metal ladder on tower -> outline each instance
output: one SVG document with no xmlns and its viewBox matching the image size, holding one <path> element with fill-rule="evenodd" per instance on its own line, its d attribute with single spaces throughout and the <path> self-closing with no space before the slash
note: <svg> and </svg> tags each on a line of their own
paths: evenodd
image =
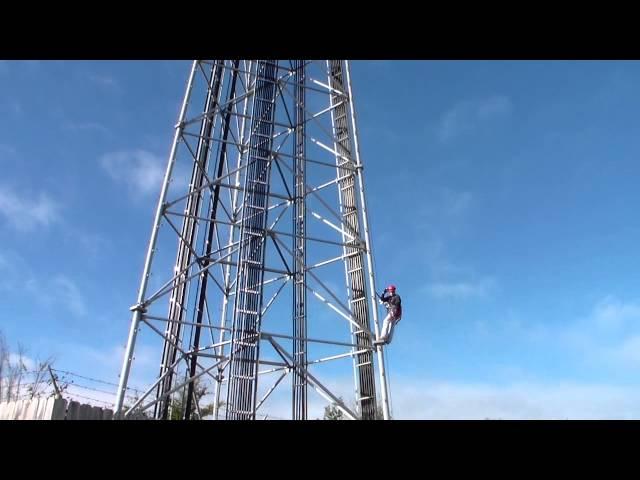
<svg viewBox="0 0 640 480">
<path fill-rule="evenodd" d="M 366 295 L 364 262 L 359 235 L 359 223 L 356 193 L 356 180 L 351 149 L 351 133 L 349 127 L 349 112 L 347 106 L 349 99 L 345 92 L 344 74 L 341 63 L 336 61 L 329 61 L 328 65 L 332 92 L 333 117 L 336 153 L 336 158 L 341 204 L 341 212 L 342 228 L 345 232 L 343 238 L 346 244 L 344 250 L 346 273 L 350 288 L 350 307 L 359 327 L 352 331 L 359 352 L 355 358 L 355 368 L 358 373 L 358 404 L 362 419 L 373 419 L 376 415 L 376 400 L 373 358 L 372 333 L 369 327 L 369 314 Z"/>
<path fill-rule="evenodd" d="M 269 196 L 269 182 L 275 101 L 275 81 L 276 63 L 266 61 L 259 67 L 254 104 L 254 112 L 251 139 L 251 147 L 247 168 L 240 239 L 241 245 L 238 266 L 237 290 L 231 346 L 227 419 L 254 419 L 259 353 L 263 271 Z"/>
</svg>

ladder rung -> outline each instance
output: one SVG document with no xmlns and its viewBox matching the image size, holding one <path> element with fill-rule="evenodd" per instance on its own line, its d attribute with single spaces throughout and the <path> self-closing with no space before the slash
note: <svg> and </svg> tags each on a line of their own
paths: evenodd
<svg viewBox="0 0 640 480">
<path fill-rule="evenodd" d="M 271 157 L 265 157 L 255 154 L 257 155 L 252 155 L 251 158 L 255 160 L 260 160 L 267 161 L 271 160 Z"/>
<path fill-rule="evenodd" d="M 254 290 L 244 289 L 240 291 L 243 293 L 258 294 L 261 292 Z"/>
</svg>

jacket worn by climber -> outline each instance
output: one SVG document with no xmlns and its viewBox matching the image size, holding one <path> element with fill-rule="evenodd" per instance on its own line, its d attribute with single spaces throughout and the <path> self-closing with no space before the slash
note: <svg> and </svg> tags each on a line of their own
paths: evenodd
<svg viewBox="0 0 640 480">
<path fill-rule="evenodd" d="M 400 321 L 402 314 L 401 297 L 395 293 L 396 287 L 391 284 L 378 299 L 387 307 L 387 314 L 383 321 L 382 329 L 380 333 L 380 337 L 373 342 L 376 346 L 383 344 L 389 344 L 391 341 L 393 336 L 395 325 Z"/>
<path fill-rule="evenodd" d="M 401 297 L 398 294 L 385 291 L 380 298 L 380 300 L 388 305 L 387 307 L 388 311 L 394 319 L 399 319 L 402 315 Z"/>
</svg>

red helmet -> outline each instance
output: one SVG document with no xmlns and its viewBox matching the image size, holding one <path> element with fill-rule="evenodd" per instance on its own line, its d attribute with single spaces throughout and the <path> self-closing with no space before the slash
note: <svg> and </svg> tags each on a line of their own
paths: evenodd
<svg viewBox="0 0 640 480">
<path fill-rule="evenodd" d="M 387 290 L 391 292 L 395 292 L 396 290 L 396 286 L 394 285 L 389 285 L 387 288 Z"/>
</svg>

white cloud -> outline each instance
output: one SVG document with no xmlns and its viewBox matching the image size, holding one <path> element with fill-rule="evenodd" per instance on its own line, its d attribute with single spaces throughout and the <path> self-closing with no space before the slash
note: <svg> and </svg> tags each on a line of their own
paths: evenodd
<svg viewBox="0 0 640 480">
<path fill-rule="evenodd" d="M 110 371 L 115 375 L 119 370 L 122 365 L 125 351 L 123 345 L 112 345 L 108 347 L 101 348 L 97 348 L 87 345 L 73 345 L 74 360 L 82 360 L 82 364 L 88 366 L 93 369 L 106 371 Z M 106 380 L 110 381 L 114 379 L 107 378 Z"/>
<path fill-rule="evenodd" d="M 102 167 L 114 181 L 126 185 L 135 196 L 140 196 L 158 193 L 160 190 L 165 171 L 165 167 L 163 159 L 145 150 L 134 150 L 132 151 L 125 151 L 115 152 L 103 155 L 100 159 L 100 163 Z"/>
<path fill-rule="evenodd" d="M 12 252 L 4 251 L 0 253 L 0 292 L 7 292 L 12 293 L 20 290 L 24 287 L 26 279 L 31 276 L 30 272 L 23 258 Z"/>
<path fill-rule="evenodd" d="M 29 357 L 23 354 L 21 355 L 17 353 L 11 353 L 9 356 L 9 362 L 14 365 L 18 365 L 21 360 L 22 363 L 27 370 L 30 371 L 34 370 L 36 367 L 36 362 Z"/>
<path fill-rule="evenodd" d="M 628 365 L 639 367 L 640 365 L 640 333 L 627 338 L 615 348 L 611 352 L 612 357 Z"/>
<path fill-rule="evenodd" d="M 619 328 L 629 321 L 635 321 L 640 327 L 640 304 L 628 303 L 624 303 L 609 295 L 596 304 L 593 312 L 592 317 L 597 326 L 607 328 Z"/>
<path fill-rule="evenodd" d="M 103 347 L 96 347 L 85 344 L 59 344 L 54 347 L 65 349 L 59 356 L 66 361 L 75 363 L 84 367 L 89 371 L 96 372 L 94 377 L 116 384 L 125 354 L 125 337 L 123 343 L 107 345 Z M 157 372 L 156 367 L 160 362 L 161 349 L 155 349 L 144 343 L 137 341 L 134 356 L 134 366 L 130 373 L 138 375 L 137 379 L 144 377 L 147 383 L 157 380 Z M 145 382 L 136 382 L 132 380 L 130 384 L 136 386 L 142 386 Z M 82 373 L 83 369 L 79 368 L 75 373 Z M 126 334 L 127 326 L 125 322 L 124 329 Z"/>
<path fill-rule="evenodd" d="M 28 294 L 33 301 L 49 309 L 59 306 L 76 317 L 84 317 L 88 311 L 84 297 L 76 282 L 65 275 L 58 274 L 48 278 L 41 274 L 35 275 L 29 264 L 20 256 L 14 253 L 6 255 L 0 255 L 0 291 L 11 293 L 19 293 Z"/>
<path fill-rule="evenodd" d="M 444 382 L 429 382 L 416 378 L 403 378 L 391 384 L 392 415 L 394 419 L 592 419 L 619 419 L 640 418 L 640 388 L 620 387 L 606 384 L 569 382 L 541 383 L 530 382 L 499 385 L 484 383 Z M 286 420 L 291 416 L 289 391 L 277 389 L 261 411 Z M 327 401 L 310 388 L 309 407 L 309 418 L 322 418 Z M 344 398 L 348 405 L 352 404 L 353 384 L 349 379 L 335 383 L 334 393 Z"/>
<path fill-rule="evenodd" d="M 568 358 L 578 362 L 586 368 L 608 368 L 620 373 L 625 370 L 636 371 L 640 368 L 640 304 L 635 302 L 625 302 L 609 295 L 594 304 L 590 311 L 585 314 L 557 322 L 551 321 L 530 321 L 509 311 L 503 318 L 490 321 L 492 327 L 486 334 L 505 335 L 512 339 L 533 342 L 547 349 L 561 350 Z"/>
<path fill-rule="evenodd" d="M 567 336 L 578 348 L 587 348 L 593 358 L 603 362 L 609 363 L 617 368 L 639 369 L 640 365 L 640 304 L 633 302 L 623 302 L 613 296 L 609 295 L 597 303 L 589 317 L 572 325 L 568 332 Z"/>
<path fill-rule="evenodd" d="M 77 285 L 69 278 L 63 275 L 57 275 L 51 282 L 51 292 L 57 302 L 61 304 L 68 310 L 77 317 L 81 317 L 87 315 L 87 308 L 83 297 Z"/>
<path fill-rule="evenodd" d="M 443 142 L 447 142 L 460 135 L 469 132 L 473 130 L 483 123 L 497 118 L 509 116 L 513 110 L 513 106 L 511 101 L 507 96 L 497 95 L 485 99 L 465 101 L 459 102 L 442 115 L 437 132 L 438 138 Z"/>
<path fill-rule="evenodd" d="M 426 289 L 431 296 L 438 298 L 447 298 L 449 297 L 463 299 L 465 298 L 478 297 L 482 298 L 488 296 L 495 287 L 496 283 L 494 279 L 486 277 L 476 281 L 442 282 L 438 282 L 427 285 Z"/>
<path fill-rule="evenodd" d="M 640 418 L 640 389 L 599 384 L 565 383 L 528 383 L 505 385 L 454 383 L 433 383 L 406 380 L 391 387 L 393 414 L 395 419 L 597 419 L 621 419 Z"/>
<path fill-rule="evenodd" d="M 10 188 L 5 186 L 0 186 L 0 216 L 5 217 L 9 224 L 20 231 L 30 231 L 38 227 L 47 227 L 59 219 L 59 205 L 55 202 L 45 193 L 41 192 L 37 195 L 33 195 L 25 193 L 20 195 Z"/>
</svg>

